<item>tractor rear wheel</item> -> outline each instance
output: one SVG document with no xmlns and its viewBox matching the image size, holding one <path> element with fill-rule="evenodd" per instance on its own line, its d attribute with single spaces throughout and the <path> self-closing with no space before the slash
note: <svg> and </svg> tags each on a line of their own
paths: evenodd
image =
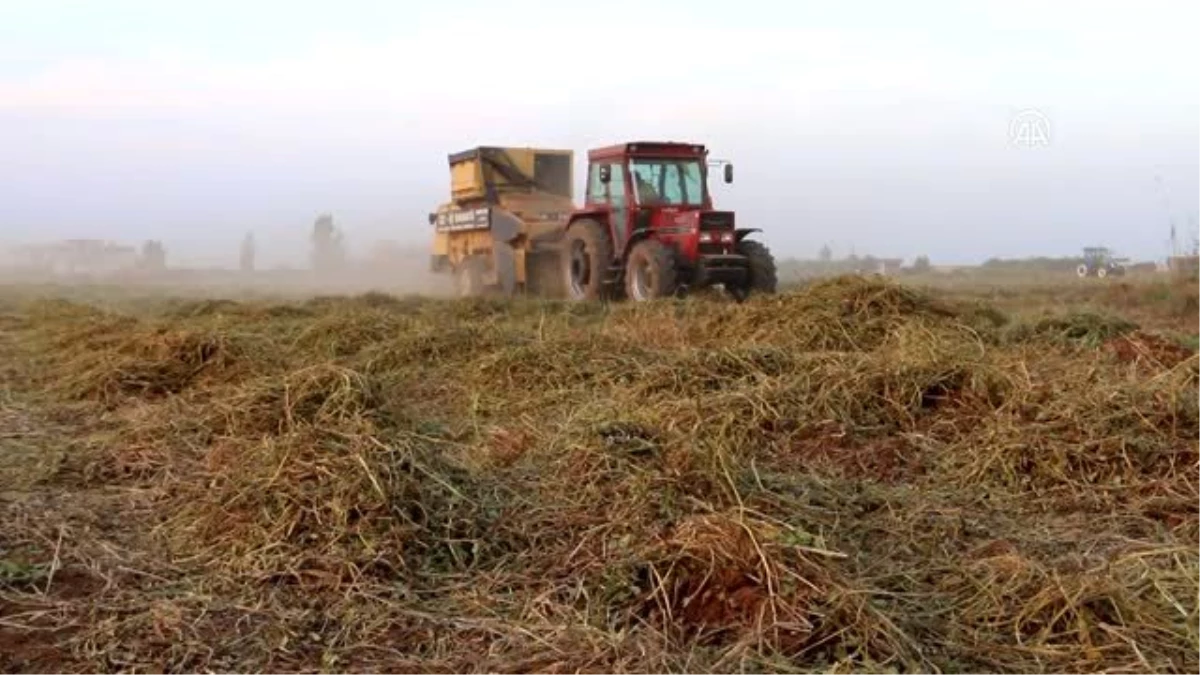
<svg viewBox="0 0 1200 675">
<path fill-rule="evenodd" d="M 735 287 L 731 286 L 727 289 L 739 301 L 743 300 L 752 293 L 773 294 L 777 291 L 777 274 L 775 260 L 767 246 L 759 242 L 743 240 L 737 244 L 737 252 L 747 258 L 748 264 L 747 277 L 744 283 Z"/>
<path fill-rule="evenodd" d="M 1077 268 L 1076 272 L 1078 277 L 1082 278 L 1087 277 L 1089 273 L 1089 267 L 1085 264 L 1080 264 Z"/>
<path fill-rule="evenodd" d="M 567 232 L 563 242 L 562 260 L 568 298 L 576 301 L 601 299 L 604 295 L 604 283 L 608 268 L 612 260 L 612 245 L 606 229 L 597 220 L 585 219 L 572 224 Z"/>
<path fill-rule="evenodd" d="M 645 239 L 635 244 L 630 252 L 625 267 L 625 288 L 627 296 L 636 302 L 645 301 L 674 295 L 678 286 L 677 276 L 678 268 L 674 250 L 661 242 L 653 239 Z"/>
<path fill-rule="evenodd" d="M 1108 275 L 1108 268 L 1101 266 L 1096 271 L 1096 276 L 1099 278 L 1106 278 Z"/>
</svg>

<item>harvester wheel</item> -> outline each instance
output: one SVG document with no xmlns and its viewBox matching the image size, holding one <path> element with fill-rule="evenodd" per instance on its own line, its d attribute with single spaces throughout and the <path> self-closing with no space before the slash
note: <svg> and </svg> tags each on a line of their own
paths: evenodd
<svg viewBox="0 0 1200 675">
<path fill-rule="evenodd" d="M 564 296 L 564 277 L 558 251 L 553 249 L 532 249 L 526 252 L 525 260 L 526 270 L 526 290 L 533 296 L 544 298 L 560 298 Z"/>
<path fill-rule="evenodd" d="M 738 253 L 747 257 L 748 261 L 748 275 L 746 281 L 741 287 L 729 289 L 732 295 L 740 301 L 751 293 L 774 294 L 777 288 L 777 276 L 775 260 L 768 247 L 760 242 L 743 240 L 736 245 Z"/>
<path fill-rule="evenodd" d="M 654 239 L 646 239 L 635 244 L 628 256 L 625 272 L 625 287 L 627 296 L 636 302 L 645 301 L 674 295 L 678 286 L 677 279 L 677 265 L 673 249 Z"/>
<path fill-rule="evenodd" d="M 612 259 L 612 246 L 607 232 L 601 223 L 591 219 L 584 219 L 573 224 L 567 232 L 563 242 L 562 261 L 566 284 L 567 297 L 572 300 L 600 300 L 604 294 L 604 279 Z"/>
<path fill-rule="evenodd" d="M 483 278 L 484 270 L 484 261 L 478 256 L 471 255 L 464 259 L 455 271 L 456 290 L 459 297 L 473 297 L 482 295 L 484 288 Z"/>
</svg>

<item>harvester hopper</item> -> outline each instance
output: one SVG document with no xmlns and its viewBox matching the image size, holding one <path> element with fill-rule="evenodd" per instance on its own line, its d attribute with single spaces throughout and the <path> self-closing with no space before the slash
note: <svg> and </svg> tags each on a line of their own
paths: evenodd
<svg viewBox="0 0 1200 675">
<path fill-rule="evenodd" d="M 454 275 L 458 291 L 463 295 L 475 295 L 492 288 L 510 295 L 519 289 L 552 294 L 557 272 L 555 241 L 573 208 L 573 152 L 568 150 L 504 147 L 478 147 L 450 155 L 451 200 L 428 217 L 435 230 L 431 267 L 435 271 L 451 271 Z"/>
</svg>

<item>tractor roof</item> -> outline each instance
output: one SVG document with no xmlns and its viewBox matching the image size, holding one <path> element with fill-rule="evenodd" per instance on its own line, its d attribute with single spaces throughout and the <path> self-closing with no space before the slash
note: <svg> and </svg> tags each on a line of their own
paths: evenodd
<svg viewBox="0 0 1200 675">
<path fill-rule="evenodd" d="M 625 143 L 600 147 L 590 150 L 588 154 L 589 160 L 612 158 L 630 155 L 685 156 L 702 156 L 707 153 L 705 146 L 701 144 L 681 142 L 646 141 L 634 141 Z"/>
</svg>

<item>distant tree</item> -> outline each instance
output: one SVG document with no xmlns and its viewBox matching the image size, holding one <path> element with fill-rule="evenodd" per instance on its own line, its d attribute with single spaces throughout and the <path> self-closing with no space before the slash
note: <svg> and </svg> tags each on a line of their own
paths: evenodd
<svg viewBox="0 0 1200 675">
<path fill-rule="evenodd" d="M 160 241 L 156 240 L 148 240 L 143 243 L 140 260 L 140 264 L 144 269 L 155 270 L 162 270 L 166 268 L 166 249 Z"/>
<path fill-rule="evenodd" d="M 827 263 L 831 261 L 833 256 L 832 250 L 828 244 L 822 246 L 819 252 L 819 260 L 824 263 Z"/>
<path fill-rule="evenodd" d="M 918 273 L 924 273 L 929 272 L 932 268 L 929 258 L 925 255 L 920 255 L 915 258 L 912 267 L 912 271 Z"/>
<path fill-rule="evenodd" d="M 331 271 L 341 268 L 345 260 L 345 247 L 342 233 L 335 227 L 332 216 L 326 213 L 321 215 L 315 220 L 312 238 L 313 248 L 313 269 L 320 271 Z"/>
<path fill-rule="evenodd" d="M 244 272 L 250 272 L 254 271 L 255 253 L 256 249 L 255 244 L 255 240 L 252 232 L 247 232 L 242 242 L 240 254 L 240 269 Z"/>
</svg>

